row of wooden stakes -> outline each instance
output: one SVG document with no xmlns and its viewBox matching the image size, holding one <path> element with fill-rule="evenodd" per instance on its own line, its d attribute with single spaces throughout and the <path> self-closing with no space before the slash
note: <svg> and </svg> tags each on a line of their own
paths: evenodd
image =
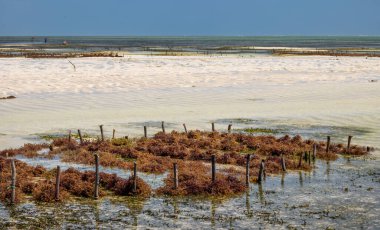
<svg viewBox="0 0 380 230">
<path fill-rule="evenodd" d="M 326 149 L 326 153 L 328 153 L 330 148 L 331 137 L 329 136 L 327 136 Z M 347 149 L 347 153 L 349 152 L 352 138 L 353 136 L 349 135 L 351 136 L 348 136 Z M 103 141 L 105 140 L 103 128 L 103 125 L 99 125 L 101 134 L 101 140 Z M 80 141 L 81 144 L 83 144 L 83 140 L 82 135 L 80 130 L 78 128 L 78 134 Z M 163 120 L 161 123 L 162 132 L 165 133 L 166 133 L 165 128 L 165 124 Z M 146 138 L 148 137 L 147 130 L 147 126 L 143 126 L 144 130 L 144 137 Z M 212 127 L 211 128 L 212 132 L 214 132 L 216 131 L 215 127 L 215 123 L 211 123 Z M 229 134 L 230 133 L 231 133 L 232 124 L 229 124 L 227 129 Z M 185 133 L 187 134 L 188 133 L 187 128 L 185 122 L 183 125 Z M 315 158 L 316 145 L 314 145 L 313 148 L 313 157 Z M 112 139 L 116 138 L 115 137 L 116 130 L 114 128 L 113 130 Z M 71 141 L 71 130 L 69 130 L 69 141 Z M 369 152 L 369 147 L 367 147 L 367 151 Z M 125 136 L 125 138 L 128 138 L 128 136 Z"/>
<path fill-rule="evenodd" d="M 98 200 L 99 194 L 99 169 L 100 159 L 98 154 L 94 154 L 95 162 L 95 171 L 94 194 L 94 198 Z M 15 159 L 10 159 L 11 167 L 11 183 L 10 187 L 12 191 L 11 196 L 11 204 L 15 203 L 16 178 Z M 56 174 L 55 191 L 55 198 L 58 202 L 59 198 L 60 188 L 60 183 L 61 167 L 57 166 Z M 211 159 L 211 183 L 214 183 L 216 180 L 216 156 L 212 154 Z M 179 185 L 178 176 L 178 167 L 177 163 L 173 163 L 173 185 L 174 183 L 173 189 L 178 189 Z M 260 167 L 258 176 L 257 180 L 259 184 L 264 180 L 266 176 L 265 167 L 265 160 L 262 160 Z M 247 153 L 246 158 L 246 174 L 245 178 L 247 187 L 249 186 L 250 182 L 250 175 L 249 171 L 250 165 L 251 155 Z M 137 164 L 138 163 L 134 162 L 133 173 L 133 191 L 136 192 L 137 190 Z M 285 173 L 286 169 L 284 157 L 282 155 L 281 160 L 282 169 Z"/>
<path fill-rule="evenodd" d="M 104 141 L 105 139 L 103 127 L 103 125 L 99 125 L 101 137 L 100 138 L 101 141 Z M 83 144 L 83 139 L 82 134 L 80 129 L 78 129 L 78 134 L 80 143 Z M 144 137 L 147 138 L 148 138 L 147 126 L 143 126 L 144 130 Z M 165 133 L 166 133 L 164 120 L 161 124 L 162 132 Z M 228 127 L 228 133 L 231 133 L 232 129 L 232 124 L 229 124 Z M 185 133 L 187 134 L 188 132 L 186 124 L 184 123 L 183 125 Z M 112 139 L 115 139 L 116 130 L 114 129 L 113 128 Z M 212 132 L 214 132 L 216 131 L 215 127 L 215 123 L 211 123 L 212 125 Z M 71 141 L 71 130 L 69 130 L 69 141 Z M 125 138 L 128 138 L 128 136 L 125 136 Z"/>
</svg>

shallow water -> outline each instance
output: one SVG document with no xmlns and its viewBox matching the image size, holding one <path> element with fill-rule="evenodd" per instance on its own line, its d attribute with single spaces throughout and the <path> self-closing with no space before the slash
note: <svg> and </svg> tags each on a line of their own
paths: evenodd
<svg viewBox="0 0 380 230">
<path fill-rule="evenodd" d="M 353 159 L 345 159 L 341 158 L 334 162 L 317 161 L 316 170 L 309 172 L 291 172 L 282 176 L 268 177 L 262 186 L 255 184 L 251 184 L 249 192 L 236 197 L 220 199 L 212 198 L 180 198 L 154 197 L 144 200 L 131 197 L 127 198 L 111 198 L 107 197 L 97 201 L 89 200 L 80 200 L 69 202 L 65 204 L 44 204 L 26 203 L 11 207 L 6 207 L 0 204 L 0 228 L 13 226 L 18 227 L 71 228 L 96 228 L 105 229 L 110 228 L 119 229 L 136 227 L 143 228 L 237 228 L 302 228 L 323 229 L 329 227 L 339 229 L 361 228 L 368 229 L 379 229 L 380 221 L 378 217 L 380 196 L 380 173 L 379 160 L 361 158 Z"/>
<path fill-rule="evenodd" d="M 230 121 L 235 129 L 252 127 L 275 129 L 276 135 L 299 134 L 306 138 L 325 139 L 325 135 L 331 135 L 333 142 L 346 142 L 348 134 L 354 136 L 352 143 L 380 148 L 380 83 L 368 80 L 380 80 L 380 59 L 344 58 L 337 60 L 325 57 L 301 57 L 209 58 L 142 58 L 130 63 L 115 63 L 110 59 L 81 59 L 77 73 L 73 73 L 74 80 L 62 80 L 68 73 L 68 69 L 58 69 L 63 64 L 61 60 L 36 60 L 1 61 L 5 85 L 0 86 L 3 93 L 17 92 L 17 99 L 0 101 L 0 149 L 19 146 L 26 142 L 41 142 L 40 135 L 65 134 L 70 129 L 74 132 L 79 128 L 85 133 L 99 135 L 99 125 L 104 124 L 105 134 L 110 138 L 115 127 L 117 136 L 143 136 L 143 125 L 148 125 L 148 134 L 152 135 L 160 130 L 161 121 L 166 121 L 166 131 L 183 130 L 182 123 L 186 123 L 188 129 L 211 129 L 210 121 L 215 121 L 217 130 L 225 131 Z M 380 152 L 372 152 L 371 159 L 342 159 L 328 163 L 318 160 L 316 170 L 310 173 L 287 173 L 281 183 L 281 176 L 267 178 L 263 186 L 252 185 L 250 193 L 224 200 L 207 198 L 168 198 L 155 196 L 143 201 L 132 198 L 106 198 L 98 201 L 80 200 L 56 206 L 27 203 L 12 207 L 6 207 L 0 204 L 0 228 L 8 226 L 24 227 L 28 226 L 58 228 L 123 228 L 127 227 L 180 228 L 285 228 L 289 227 L 306 228 L 322 228 L 331 227 L 339 229 L 352 228 L 379 229 L 378 214 L 380 210 L 379 161 Z M 152 177 L 149 184 L 159 184 L 162 177 Z M 24 77 L 19 65 L 20 61 L 26 72 Z M 128 70 L 133 72 L 134 76 L 128 79 Z M 49 162 L 50 167 L 63 163 Z M 120 174 L 128 176 L 129 172 L 116 171 Z M 23 79 L 15 82 L 11 77 Z M 135 73 L 133 68 L 144 70 Z M 69 86 L 77 83 L 77 89 Z M 100 68 L 91 72 L 93 66 Z M 156 67 L 157 63 L 165 67 Z"/>
</svg>

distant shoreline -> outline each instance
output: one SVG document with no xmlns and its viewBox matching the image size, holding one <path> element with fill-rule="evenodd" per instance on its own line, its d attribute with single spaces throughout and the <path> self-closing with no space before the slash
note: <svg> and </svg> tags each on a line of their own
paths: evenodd
<svg viewBox="0 0 380 230">
<path fill-rule="evenodd" d="M 199 56 L 252 55 L 301 55 L 346 56 L 380 57 L 380 36 L 202 36 L 107 36 L 0 36 L 0 57 L 20 57 L 43 58 L 89 57 L 112 57 L 126 55 L 180 56 Z"/>
<path fill-rule="evenodd" d="M 4 49 L 0 48 L 0 58 L 17 58 L 21 57 L 26 58 L 72 58 L 95 57 L 109 57 L 113 58 L 124 57 L 124 55 L 133 55 L 156 56 L 232 56 L 265 55 L 288 56 L 333 56 L 362 57 L 380 57 L 380 50 L 376 51 L 360 50 L 356 51 L 342 50 L 315 50 L 299 49 L 301 50 L 293 49 L 264 49 L 238 50 L 229 50 L 219 51 L 215 50 L 205 51 L 193 51 L 165 49 L 152 50 L 148 49 L 143 51 L 104 51 L 106 50 L 98 51 L 56 50 L 32 49 Z"/>
</svg>

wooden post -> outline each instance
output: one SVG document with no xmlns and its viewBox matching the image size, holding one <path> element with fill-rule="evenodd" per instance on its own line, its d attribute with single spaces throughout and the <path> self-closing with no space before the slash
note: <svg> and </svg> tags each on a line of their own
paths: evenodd
<svg viewBox="0 0 380 230">
<path fill-rule="evenodd" d="M 55 200 L 57 201 L 59 200 L 60 184 L 60 173 L 61 171 L 60 166 L 57 166 L 56 178 L 55 191 Z"/>
<path fill-rule="evenodd" d="M 350 136 L 352 135 L 348 136 L 347 151 L 348 154 L 350 150 L 350 147 L 352 136 Z"/>
<path fill-rule="evenodd" d="M 212 132 L 215 132 L 215 125 L 213 121 L 212 126 Z"/>
<path fill-rule="evenodd" d="M 327 136 L 327 140 L 326 149 L 326 153 L 330 152 L 329 151 L 330 145 L 330 138 L 331 140 L 330 136 Z"/>
<path fill-rule="evenodd" d="M 366 148 L 368 154 L 370 151 L 370 147 L 368 146 Z"/>
<path fill-rule="evenodd" d="M 304 152 L 304 158 L 305 162 L 308 162 L 308 153 L 306 152 Z"/>
<path fill-rule="evenodd" d="M 81 132 L 78 128 L 78 133 L 80 140 L 80 144 L 83 144 L 83 139 L 81 133 Z"/>
<path fill-rule="evenodd" d="M 161 124 L 162 128 L 162 131 L 165 135 L 165 127 L 164 122 L 163 120 Z"/>
<path fill-rule="evenodd" d="M 247 154 L 246 165 L 246 185 L 248 188 L 249 184 L 249 176 L 250 178 L 249 174 L 250 164 L 250 159 L 251 155 L 249 154 Z"/>
<path fill-rule="evenodd" d="M 115 134 L 116 130 L 114 128 L 113 131 L 112 139 L 115 139 Z"/>
<path fill-rule="evenodd" d="M 265 164 L 265 160 L 262 161 L 263 169 L 263 177 L 265 181 L 266 178 L 266 171 Z"/>
<path fill-rule="evenodd" d="M 71 143 L 71 130 L 69 130 L 68 139 L 69 143 Z"/>
<path fill-rule="evenodd" d="M 2 177 L 1 178 L 2 175 L 2 169 L 3 171 L 1 164 L 0 165 L 0 183 L 1 185 Z M 0 188 L 0 195 L 1 193 L 1 186 Z"/>
<path fill-rule="evenodd" d="M 231 130 L 232 124 L 229 124 L 228 127 L 228 133 L 231 133 Z"/>
<path fill-rule="evenodd" d="M 178 174 L 177 163 L 173 163 L 174 175 L 174 179 L 173 177 L 174 181 L 174 189 L 177 189 L 178 187 Z"/>
<path fill-rule="evenodd" d="M 185 122 L 183 125 L 186 135 L 188 133 L 187 128 Z"/>
<path fill-rule="evenodd" d="M 148 127 L 144 126 L 144 137 L 147 138 L 147 128 Z"/>
<path fill-rule="evenodd" d="M 133 184 L 134 182 L 133 187 L 133 192 L 135 192 L 136 194 L 137 188 L 137 166 L 136 162 L 134 162 L 133 175 L 133 180 L 134 178 Z"/>
<path fill-rule="evenodd" d="M 286 167 L 285 160 L 283 154 L 281 156 L 281 161 L 282 171 L 285 172 L 286 172 Z"/>
<path fill-rule="evenodd" d="M 300 168 L 302 165 L 302 154 L 303 156 L 302 152 L 300 155 L 298 167 Z"/>
<path fill-rule="evenodd" d="M 11 204 L 14 204 L 15 202 L 16 195 L 15 191 L 16 187 L 16 170 L 15 163 L 14 159 L 11 159 Z"/>
<path fill-rule="evenodd" d="M 262 160 L 260 166 L 258 178 L 258 183 L 261 183 L 263 180 L 265 168 L 265 164 L 264 162 L 266 161 Z"/>
<path fill-rule="evenodd" d="M 95 156 L 95 181 L 94 198 L 97 199 L 98 199 L 99 195 L 99 158 L 98 154 L 93 155 Z"/>
<path fill-rule="evenodd" d="M 316 159 L 317 148 L 317 144 L 314 143 L 313 146 L 313 161 L 317 160 Z"/>
<path fill-rule="evenodd" d="M 215 161 L 216 163 L 215 156 L 216 155 L 212 155 L 211 157 L 212 169 L 212 182 L 215 182 L 216 178 L 216 168 Z"/>
<path fill-rule="evenodd" d="M 103 129 L 103 125 L 100 125 L 101 136 L 101 140 L 104 141 L 104 136 Z"/>
<path fill-rule="evenodd" d="M 310 166 L 311 164 L 311 151 L 308 151 L 308 162 Z"/>
</svg>

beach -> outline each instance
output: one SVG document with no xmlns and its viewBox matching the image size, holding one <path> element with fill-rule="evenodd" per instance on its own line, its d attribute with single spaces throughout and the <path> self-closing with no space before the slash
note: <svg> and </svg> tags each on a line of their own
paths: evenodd
<svg viewBox="0 0 380 230">
<path fill-rule="evenodd" d="M 141 123 L 166 121 L 172 123 L 172 128 L 180 128 L 183 122 L 189 123 L 190 127 L 202 129 L 207 128 L 210 121 L 245 118 L 262 121 L 262 125 L 299 124 L 326 126 L 337 126 L 373 129 L 374 133 L 379 134 L 380 84 L 380 59 L 359 57 L 285 56 L 258 55 L 254 57 L 226 56 L 212 56 L 171 57 L 133 55 L 120 58 L 84 58 L 70 59 L 76 69 L 65 59 L 41 59 L 7 58 L 0 59 L 1 79 L 0 93 L 4 96 L 14 95 L 16 99 L 1 101 L 0 115 L 3 121 L 0 127 L 0 142 L 3 147 L 19 146 L 23 141 L 9 141 L 21 137 L 32 139 L 38 134 L 58 133 L 70 129 L 83 129 L 93 131 L 100 124 L 104 124 L 108 134 L 115 128 L 123 135 L 142 136 Z M 367 134 L 373 136 L 363 140 L 361 144 L 376 145 L 375 134 Z M 220 125 L 219 129 L 226 129 L 226 125 Z"/>
<path fill-rule="evenodd" d="M 371 153 L 370 158 L 340 158 L 335 162 L 318 161 L 315 170 L 308 172 L 291 172 L 283 176 L 270 176 L 263 185 L 253 184 L 249 193 L 225 200 L 208 198 L 204 199 L 155 197 L 139 202 L 129 198 L 120 201 L 108 198 L 95 204 L 85 201 L 63 204 L 60 209 L 31 203 L 21 204 L 17 213 L 0 204 L 1 220 L 21 227 L 25 224 L 37 223 L 51 217 L 51 211 L 57 214 L 55 221 L 51 226 L 60 225 L 70 227 L 86 225 L 91 228 L 97 227 L 126 226 L 181 228 L 190 228 L 195 219 L 201 228 L 248 228 L 254 223 L 264 227 L 312 227 L 323 228 L 360 227 L 367 228 L 380 226 L 376 216 L 379 210 L 379 176 L 380 96 L 380 58 L 360 57 L 250 55 L 151 56 L 147 55 L 127 55 L 115 58 L 102 57 L 59 59 L 0 58 L 0 97 L 13 95 L 17 98 L 0 101 L 0 149 L 15 148 L 29 142 L 34 143 L 45 142 L 43 136 L 62 136 L 78 129 L 95 136 L 99 134 L 99 125 L 103 124 L 106 137 L 111 137 L 114 128 L 117 136 L 142 137 L 144 125 L 148 127 L 148 137 L 161 130 L 161 121 L 165 121 L 167 133 L 173 130 L 183 131 L 183 122 L 190 129 L 210 130 L 213 121 L 217 131 L 225 132 L 230 122 L 234 129 L 255 128 L 275 129 L 278 136 L 287 134 L 322 140 L 329 134 L 334 142 L 346 142 L 348 135 L 353 135 L 354 144 L 374 147 L 375 151 Z M 47 161 L 19 158 L 32 165 L 42 164 L 49 168 L 55 167 L 60 161 Z M 148 183 L 155 186 L 163 177 L 146 176 Z M 26 218 L 28 211 L 32 207 L 32 218 Z M 75 214 L 84 215 L 82 219 L 74 218 Z M 122 175 L 130 172 L 112 171 Z M 64 220 L 69 215 L 72 220 Z"/>
</svg>

